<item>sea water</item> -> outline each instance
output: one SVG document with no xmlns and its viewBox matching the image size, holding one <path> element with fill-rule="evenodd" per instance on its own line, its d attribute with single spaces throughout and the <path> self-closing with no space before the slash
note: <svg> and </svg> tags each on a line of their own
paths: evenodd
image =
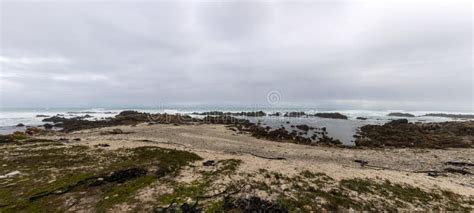
<svg viewBox="0 0 474 213">
<path fill-rule="evenodd" d="M 354 139 L 353 135 L 356 134 L 358 128 L 368 124 L 382 124 L 391 120 L 399 118 L 386 115 L 391 112 L 401 112 L 413 114 L 418 117 L 406 118 L 411 122 L 436 122 L 451 121 L 454 119 L 448 118 L 421 116 L 430 113 L 470 114 L 468 113 L 452 112 L 412 111 L 390 110 L 339 110 L 319 109 L 308 107 L 270 107 L 248 106 L 167 106 L 144 108 L 137 107 L 123 108 L 58 108 L 0 109 L 0 134 L 8 134 L 17 131 L 24 131 L 27 127 L 16 127 L 20 122 L 26 126 L 39 126 L 45 123 L 41 121 L 46 117 L 38 117 L 38 115 L 50 116 L 59 115 L 69 118 L 79 116 L 91 115 L 91 120 L 112 117 L 125 110 L 133 110 L 150 113 L 185 114 L 193 116 L 193 112 L 206 112 L 213 111 L 234 112 L 263 111 L 269 114 L 279 112 L 283 114 L 286 112 L 304 112 L 308 114 L 313 114 L 317 112 L 338 112 L 347 116 L 350 118 L 346 120 L 338 119 L 332 119 L 313 117 L 300 117 L 296 118 L 268 116 L 260 117 L 243 117 L 255 123 L 260 121 L 262 125 L 274 128 L 284 127 L 291 130 L 291 125 L 307 124 L 306 125 L 320 128 L 325 127 L 329 136 L 340 140 L 345 144 L 349 145 L 353 144 Z M 358 120 L 357 117 L 363 117 L 368 120 Z"/>
</svg>

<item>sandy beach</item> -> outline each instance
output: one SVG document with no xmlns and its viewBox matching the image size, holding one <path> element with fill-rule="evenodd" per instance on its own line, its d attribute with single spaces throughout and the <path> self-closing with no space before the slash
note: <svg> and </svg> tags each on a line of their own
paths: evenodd
<svg viewBox="0 0 474 213">
<path fill-rule="evenodd" d="M 258 139 L 247 133 L 234 131 L 227 126 L 219 124 L 142 124 L 86 129 L 67 133 L 61 132 L 49 132 L 32 137 L 23 142 L 5 143 L 0 148 L 4 155 L 1 160 L 5 173 L 0 178 L 0 211 L 9 212 L 34 208 L 80 212 L 113 212 L 117 211 L 140 212 L 204 211 L 208 212 L 238 210 L 265 209 L 278 212 L 297 212 L 386 209 L 397 210 L 452 210 L 469 211 L 473 209 L 474 187 L 472 148 L 425 149 L 421 148 L 372 148 L 325 146 L 314 146 Z"/>
<path fill-rule="evenodd" d="M 135 127 L 125 126 L 117 127 L 131 134 L 107 135 L 101 135 L 101 132 L 118 128 L 114 127 L 88 130 L 46 138 L 53 139 L 66 138 L 72 141 L 75 137 L 83 140 L 74 144 L 94 147 L 99 144 L 106 144 L 111 145 L 105 149 L 132 148 L 143 146 L 152 146 L 189 151 L 197 154 L 206 160 L 240 159 L 244 163 L 239 167 L 239 172 L 254 173 L 261 169 L 277 172 L 287 175 L 293 175 L 305 170 L 324 173 L 333 178 L 339 180 L 346 178 L 357 178 L 386 179 L 396 183 L 405 183 L 431 189 L 437 188 L 455 191 L 465 196 L 474 196 L 474 177 L 457 174 L 451 174 L 446 177 L 430 177 L 420 171 L 441 170 L 447 166 L 443 164 L 449 161 L 474 162 L 472 149 L 358 149 L 346 149 L 316 146 L 310 146 L 287 143 L 281 143 L 257 139 L 248 135 L 238 134 L 228 129 L 223 125 L 184 125 L 180 126 L 162 125 L 150 125 L 143 124 Z M 362 167 L 354 160 L 363 160 L 369 162 L 370 166 L 385 167 L 388 169 Z M 255 155 L 266 157 L 282 157 L 286 160 L 270 160 L 254 156 Z"/>
</svg>

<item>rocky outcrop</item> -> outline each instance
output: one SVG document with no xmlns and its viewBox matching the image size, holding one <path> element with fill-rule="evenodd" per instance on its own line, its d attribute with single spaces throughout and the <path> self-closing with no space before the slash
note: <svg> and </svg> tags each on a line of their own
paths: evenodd
<svg viewBox="0 0 474 213">
<path fill-rule="evenodd" d="M 62 128 L 62 132 L 68 132 L 86 129 L 126 125 L 135 125 L 140 123 L 167 124 L 221 124 L 226 125 L 231 129 L 239 133 L 248 133 L 254 137 L 275 141 L 289 142 L 312 145 L 321 144 L 330 144 L 334 145 L 341 144 L 341 142 L 332 138 L 326 136 L 327 133 L 325 128 L 318 129 L 307 125 L 297 125 L 296 127 L 300 132 L 295 130 L 290 132 L 283 127 L 275 129 L 268 127 L 264 127 L 257 123 L 253 123 L 246 119 L 240 119 L 223 113 L 219 116 L 209 115 L 201 119 L 193 118 L 189 116 L 185 115 L 152 114 L 133 111 L 123 111 L 114 117 L 101 120 L 87 120 L 76 118 L 67 118 L 55 116 L 44 120 L 54 123 L 54 127 Z M 263 114 L 263 112 L 255 112 L 255 114 L 246 114 L 258 116 Z M 122 132 L 118 131 L 108 134 L 119 134 Z M 310 138 L 309 134 L 313 134 Z M 315 130 L 310 132 L 310 130 Z"/>
<path fill-rule="evenodd" d="M 211 112 L 207 112 L 199 113 L 195 112 L 192 114 L 196 115 L 215 116 L 225 116 L 223 115 L 230 116 L 238 116 L 257 117 L 261 117 L 266 116 L 266 113 L 262 111 L 248 112 L 229 112 L 213 111 L 209 111 Z"/>
<path fill-rule="evenodd" d="M 296 125 L 296 128 L 303 131 L 307 131 L 306 132 L 310 130 L 311 129 L 313 128 L 308 126 L 308 125 L 303 124 L 301 125 Z"/>
<path fill-rule="evenodd" d="M 299 132 L 295 130 L 290 132 L 283 127 L 278 128 L 274 129 L 269 127 L 264 127 L 245 119 L 240 119 L 230 116 L 206 116 L 202 121 L 202 123 L 213 124 L 222 124 L 226 125 L 231 129 L 238 132 L 243 133 L 247 133 L 254 137 L 273 141 L 284 142 L 288 142 L 302 144 L 313 145 L 317 145 L 321 144 L 326 145 L 338 145 L 342 144 L 340 141 L 326 136 L 327 133 L 325 128 L 318 129 L 318 131 L 314 131 L 314 135 L 312 137 L 308 137 L 302 136 L 308 133 L 309 130 L 316 130 L 316 128 L 305 125 L 298 125 L 299 129 L 304 132 Z"/>
<path fill-rule="evenodd" d="M 348 117 L 340 113 L 334 112 L 336 113 L 317 113 L 311 116 L 314 116 L 323 118 L 340 119 L 348 119 Z"/>
<path fill-rule="evenodd" d="M 284 117 L 299 117 L 304 116 L 307 114 L 304 112 L 288 112 L 284 114 Z"/>
<path fill-rule="evenodd" d="M 440 117 L 442 117 L 458 119 L 474 119 L 474 115 L 466 114 L 452 114 L 436 113 L 429 113 L 422 116 Z"/>
<path fill-rule="evenodd" d="M 407 119 L 400 119 L 398 120 L 391 121 L 383 125 L 367 125 L 360 128 L 355 142 L 356 146 L 369 147 L 406 147 L 429 148 L 441 148 L 474 147 L 474 121 L 460 122 L 426 123 L 409 123 Z"/>
<path fill-rule="evenodd" d="M 402 117 L 415 117 L 415 115 L 409 113 L 393 112 L 391 114 L 390 112 L 387 116 Z"/>
<path fill-rule="evenodd" d="M 45 122 L 50 122 L 54 123 L 54 126 L 57 127 L 62 128 L 62 131 L 67 132 L 75 131 L 84 129 L 88 129 L 104 127 L 124 125 L 136 125 L 136 124 L 148 122 L 164 124 L 183 124 L 190 123 L 196 121 L 196 120 L 187 115 L 181 115 L 157 114 L 143 113 L 135 111 L 123 111 L 114 117 L 101 120 L 85 120 L 81 118 L 67 118 L 56 116 L 42 120 Z"/>
</svg>

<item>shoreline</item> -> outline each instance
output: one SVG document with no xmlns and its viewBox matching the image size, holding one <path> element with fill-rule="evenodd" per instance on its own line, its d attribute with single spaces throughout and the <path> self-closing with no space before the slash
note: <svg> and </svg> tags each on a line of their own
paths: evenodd
<svg viewBox="0 0 474 213">
<path fill-rule="evenodd" d="M 457 122 L 465 122 L 473 119 L 459 119 L 455 113 L 450 115 L 457 117 L 453 119 L 449 118 L 448 114 L 437 114 L 441 117 L 435 120 L 426 119 L 422 116 L 414 116 L 408 113 L 388 113 L 384 118 L 370 116 L 362 117 L 353 115 L 349 116 L 337 112 L 323 113 L 287 112 L 281 112 L 267 113 L 262 111 L 248 112 L 234 112 L 210 111 L 200 113 L 196 112 L 185 114 L 156 114 L 144 112 L 136 112 L 145 114 L 149 116 L 157 115 L 161 116 L 165 115 L 171 118 L 176 117 L 180 118 L 184 117 L 191 118 L 198 120 L 210 116 L 214 117 L 219 116 L 223 116 L 238 119 L 248 120 L 263 127 L 274 129 L 283 128 L 290 132 L 283 134 L 297 134 L 307 138 L 313 138 L 318 137 L 316 132 L 312 131 L 312 128 L 316 128 L 324 129 L 324 135 L 339 141 L 346 146 L 354 146 L 360 134 L 360 128 L 369 125 L 381 125 L 394 120 L 403 119 L 408 119 L 409 123 L 417 123 L 444 122 L 448 121 Z M 61 122 L 61 119 L 70 120 L 74 119 L 88 121 L 91 123 L 112 119 L 120 112 L 104 111 L 99 112 L 89 111 L 72 111 L 64 114 L 47 115 L 41 114 L 36 115 L 37 125 L 29 125 L 29 123 L 19 123 L 13 126 L 6 126 L 0 127 L 0 134 L 9 134 L 15 131 L 24 131 L 28 128 L 34 127 L 47 128 L 53 127 L 56 131 L 62 129 L 54 122 Z M 301 132 L 298 126 L 308 126 L 311 130 Z M 143 122 L 157 122 L 153 120 L 142 119 Z M 465 114 L 464 116 L 473 116 Z M 107 117 L 99 117 L 104 115 Z"/>
</svg>

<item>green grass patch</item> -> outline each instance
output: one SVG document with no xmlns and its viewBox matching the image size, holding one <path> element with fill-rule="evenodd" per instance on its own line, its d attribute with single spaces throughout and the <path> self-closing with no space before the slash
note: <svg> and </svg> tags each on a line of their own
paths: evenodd
<svg viewBox="0 0 474 213">
<path fill-rule="evenodd" d="M 160 177 L 172 175 L 190 162 L 202 159 L 198 155 L 189 152 L 153 147 L 143 147 L 131 149 L 107 150 L 95 149 L 84 146 L 38 146 L 34 144 L 17 148 L 15 144 L 2 146 L 2 149 L 9 151 L 0 159 L 0 164 L 3 170 L 2 174 L 17 170 L 22 174 L 0 181 L 0 212 L 60 212 L 65 210 L 64 202 L 72 196 L 79 196 L 74 199 L 80 199 L 83 193 L 97 198 L 95 211 L 111 209 L 115 204 L 131 201 L 137 191 L 147 186 Z M 104 177 L 112 172 L 135 167 L 139 167 L 159 172 L 127 180 L 123 183 L 109 182 L 95 186 L 90 183 L 95 183 L 99 177 Z"/>
</svg>

